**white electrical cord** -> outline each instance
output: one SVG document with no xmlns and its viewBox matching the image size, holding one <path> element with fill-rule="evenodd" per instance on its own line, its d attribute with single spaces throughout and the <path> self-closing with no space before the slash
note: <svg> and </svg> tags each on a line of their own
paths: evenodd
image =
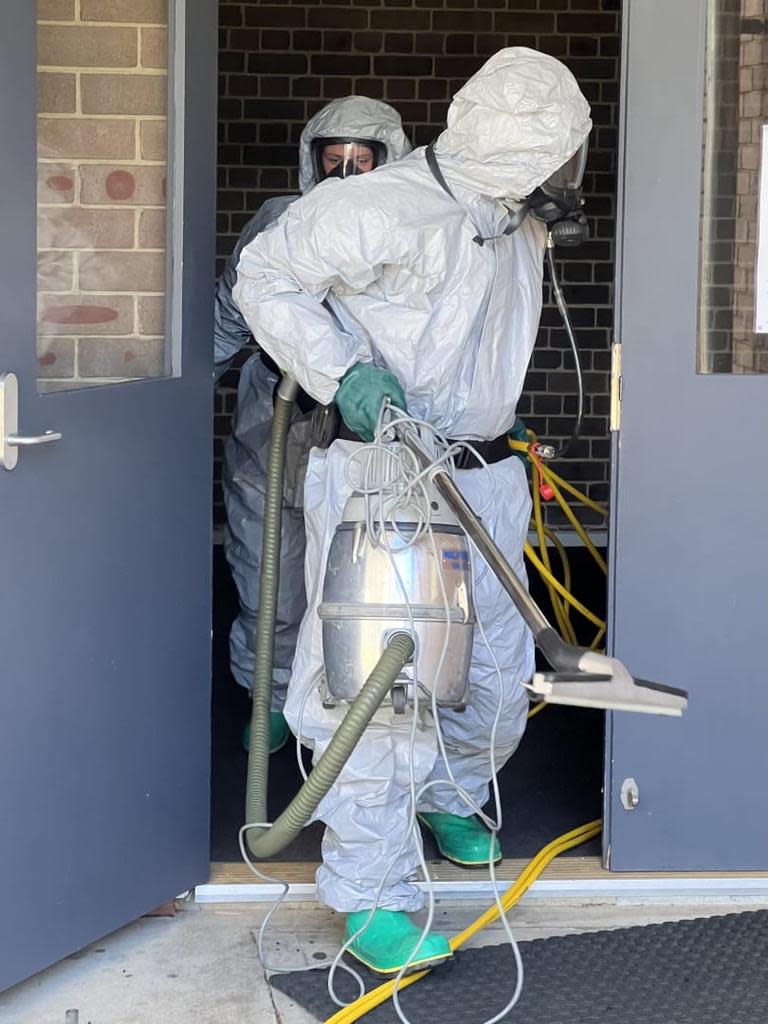
<svg viewBox="0 0 768 1024">
<path fill-rule="evenodd" d="M 431 520 L 430 497 L 425 485 L 438 469 L 454 474 L 454 457 L 464 450 L 470 450 L 484 468 L 487 464 L 471 445 L 449 444 L 430 425 L 398 412 L 391 418 L 383 406 L 373 444 L 354 452 L 347 464 L 346 478 L 351 487 L 365 495 L 367 528 L 370 541 L 385 547 L 405 602 L 412 631 L 414 626 L 410 601 L 389 543 L 387 525 L 407 548 L 428 532 L 436 564 L 440 565 Z M 435 908 L 434 894 L 417 823 L 417 806 L 431 788 L 450 786 L 466 806 L 489 827 L 489 870 L 494 899 L 514 955 L 517 979 L 512 997 L 500 1013 L 483 1023 L 494 1024 L 505 1016 L 519 1000 L 523 982 L 522 959 L 504 909 L 496 881 L 492 853 L 495 838 L 503 823 L 495 757 L 496 734 L 503 704 L 503 690 L 500 666 L 488 641 L 480 615 L 476 612 L 478 630 L 495 668 L 499 695 L 490 738 L 490 761 L 493 795 L 498 822 L 491 820 L 455 780 L 450 764 L 441 727 L 437 702 L 437 685 L 448 649 L 451 626 L 451 611 L 443 577 L 438 573 L 447 627 L 431 693 L 431 708 L 439 754 L 445 765 L 448 778 L 425 783 L 417 791 L 413 770 L 413 744 L 419 713 L 418 686 L 414 677 L 410 769 L 411 813 L 405 836 L 377 890 L 373 906 L 363 926 L 345 942 L 332 964 L 328 981 L 330 997 L 341 1006 L 333 991 L 333 974 L 347 948 L 364 932 L 373 916 L 388 876 L 413 835 L 416 839 L 421 871 L 427 884 L 428 906 L 427 918 L 416 947 L 394 979 L 393 1001 L 401 1024 L 411 1024 L 400 1005 L 398 986 L 416 958 L 433 925 Z M 393 426 L 402 424 L 429 433 L 438 452 L 431 465 L 421 470 L 409 449 L 399 445 L 395 455 L 388 441 Z M 394 519 L 396 513 L 407 509 L 413 515 L 415 505 L 417 526 L 404 538 Z M 371 466 L 389 461 L 397 467 L 397 476 L 388 475 L 371 486 Z M 349 467 L 362 453 L 365 460 L 362 485 L 350 479 Z M 470 558 L 472 593 L 476 587 L 474 559 Z M 374 506 L 379 514 L 376 521 L 372 513 Z"/>
</svg>

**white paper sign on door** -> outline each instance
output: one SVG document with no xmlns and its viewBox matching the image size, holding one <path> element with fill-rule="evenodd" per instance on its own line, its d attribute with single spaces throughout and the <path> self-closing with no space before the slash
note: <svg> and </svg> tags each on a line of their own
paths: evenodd
<svg viewBox="0 0 768 1024">
<path fill-rule="evenodd" d="M 768 124 L 764 124 L 762 128 L 758 225 L 758 235 L 755 286 L 755 333 L 768 333 Z"/>
</svg>

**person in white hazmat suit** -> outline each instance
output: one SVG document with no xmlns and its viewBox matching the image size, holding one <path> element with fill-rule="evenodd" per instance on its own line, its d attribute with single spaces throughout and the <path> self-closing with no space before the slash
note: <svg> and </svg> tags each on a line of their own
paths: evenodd
<svg viewBox="0 0 768 1024">
<path fill-rule="evenodd" d="M 244 365 L 240 373 L 234 428 L 224 450 L 223 486 L 227 515 L 225 551 L 238 590 L 240 610 L 230 632 L 230 662 L 232 674 L 238 683 L 250 690 L 254 666 L 254 631 L 258 610 L 265 479 L 276 375 L 274 366 L 257 351 Z M 333 100 L 310 119 L 301 135 L 299 146 L 299 188 L 304 195 L 326 178 L 343 178 L 363 173 L 401 158 L 412 150 L 396 110 L 381 101 L 361 96 L 351 96 Z M 305 541 L 302 507 L 303 474 L 307 455 L 315 436 L 312 414 L 296 408 L 289 437 L 289 470 L 286 474 L 272 706 L 270 721 L 270 746 L 273 751 L 284 744 L 289 732 L 282 712 L 300 622 L 306 606 L 303 573 Z M 214 357 L 217 377 L 224 372 L 233 356 L 252 341 L 252 332 L 232 298 L 241 250 L 277 219 L 299 196 L 291 195 L 268 199 L 245 226 L 219 280 L 215 292 Z M 248 748 L 250 725 L 246 725 L 242 740 Z"/>
<path fill-rule="evenodd" d="M 453 97 L 445 129 L 432 147 L 432 168 L 425 149 L 345 184 L 322 183 L 242 251 L 234 299 L 271 358 L 322 404 L 335 399 L 344 421 L 369 441 L 385 396 L 453 439 L 492 440 L 511 428 L 540 319 L 546 226 L 531 217 L 505 235 L 519 204 L 582 148 L 591 128 L 588 105 L 571 73 L 555 58 L 524 48 L 507 48 L 494 55 Z M 411 819 L 409 780 L 411 759 L 416 785 L 447 777 L 437 753 L 434 727 L 427 713 L 411 746 L 409 718 L 381 709 L 316 813 L 327 824 L 316 893 L 329 906 L 345 914 L 348 939 L 363 928 L 382 882 L 381 896 L 367 928 L 353 940 L 349 951 L 381 974 L 397 970 L 404 962 L 429 963 L 451 955 L 446 937 L 429 933 L 412 959 L 421 932 L 406 914 L 423 906 L 423 895 L 409 880 L 419 866 L 416 830 L 402 847 Z M 321 754 L 344 714 L 344 707 L 324 708 L 317 688 L 323 669 L 319 605 L 328 548 L 350 490 L 344 471 L 353 443 L 337 442 L 327 450 L 311 452 L 305 486 L 307 611 L 302 622 L 285 712 L 291 726 L 313 750 Z M 525 728 L 528 700 L 522 684 L 531 677 L 534 665 L 531 635 L 493 575 L 480 568 L 473 599 L 501 671 L 503 705 L 496 740 L 496 766 L 501 767 L 516 749 Z M 441 708 L 440 720 L 454 776 L 478 806 L 486 802 L 490 777 L 489 738 L 499 698 L 499 681 L 490 655 L 476 632 L 469 679 L 469 705 L 464 713 Z M 518 573 L 525 575 L 522 554 L 531 508 L 522 461 L 512 457 L 488 468 L 457 472 L 456 481 Z M 445 856 L 467 865 L 502 856 L 485 828 L 449 785 L 430 788 L 418 810 Z"/>
</svg>

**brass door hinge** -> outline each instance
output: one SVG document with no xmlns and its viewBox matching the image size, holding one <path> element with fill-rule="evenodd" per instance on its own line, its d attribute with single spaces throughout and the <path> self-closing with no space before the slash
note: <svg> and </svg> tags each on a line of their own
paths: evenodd
<svg viewBox="0 0 768 1024">
<path fill-rule="evenodd" d="M 620 430 L 621 416 L 622 386 L 623 382 L 621 364 L 622 346 L 620 342 L 615 342 L 612 347 L 610 393 L 610 432 L 616 432 Z"/>
</svg>

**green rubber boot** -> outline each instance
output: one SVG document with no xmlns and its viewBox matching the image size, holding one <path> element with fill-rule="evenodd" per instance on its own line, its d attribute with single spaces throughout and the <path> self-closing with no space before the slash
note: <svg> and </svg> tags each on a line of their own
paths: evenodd
<svg viewBox="0 0 768 1024">
<path fill-rule="evenodd" d="M 433 834 L 440 854 L 453 863 L 466 867 L 482 867 L 488 864 L 490 854 L 495 864 L 503 858 L 497 838 L 492 836 L 490 832 L 475 816 L 465 817 L 440 812 L 418 813 L 418 818 Z"/>
<path fill-rule="evenodd" d="M 396 974 L 409 959 L 418 944 L 422 930 L 414 924 L 405 912 L 376 909 L 366 930 L 348 947 L 351 954 L 374 972 L 384 975 Z M 448 939 L 441 934 L 429 932 L 409 967 L 421 969 L 451 957 L 452 952 Z M 363 926 L 370 912 L 365 910 L 348 914 L 346 918 L 345 935 L 346 941 Z"/>
<path fill-rule="evenodd" d="M 270 714 L 270 724 L 269 728 L 270 742 L 270 754 L 274 753 L 282 748 L 288 740 L 290 733 L 288 725 L 282 713 L 272 711 Z M 243 748 L 248 752 L 250 748 L 251 725 L 249 720 L 244 727 L 241 741 Z"/>
</svg>

